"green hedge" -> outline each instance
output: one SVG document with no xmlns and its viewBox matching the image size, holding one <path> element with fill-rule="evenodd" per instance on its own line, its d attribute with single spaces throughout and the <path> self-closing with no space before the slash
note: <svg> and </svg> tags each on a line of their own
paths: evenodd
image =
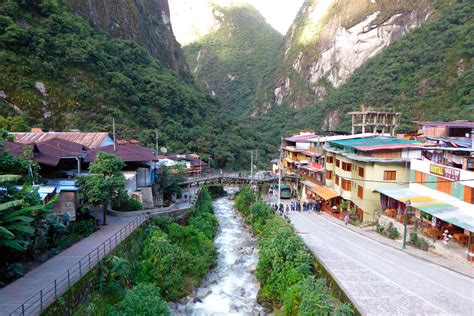
<svg viewBox="0 0 474 316">
<path fill-rule="evenodd" d="M 80 315 L 100 314 L 128 315 L 132 312 L 141 315 L 164 315 L 168 313 L 165 301 L 174 301 L 191 293 L 192 289 L 199 284 L 208 271 L 216 265 L 217 253 L 213 240 L 218 224 L 213 212 L 211 195 L 204 189 L 201 194 L 201 203 L 199 207 L 191 211 L 192 215 L 187 226 L 176 224 L 172 218 L 153 217 L 141 233 L 137 235 L 129 247 L 123 248 L 106 258 L 101 266 L 96 286 L 88 303 L 83 305 L 75 314 Z"/>
<path fill-rule="evenodd" d="M 327 314 L 342 315 L 353 315 L 354 311 L 351 306 L 337 299 L 326 284 L 326 279 L 315 276 L 316 259 L 312 256 L 300 237 L 296 235 L 291 226 L 285 221 L 273 213 L 273 209 L 267 204 L 259 199 L 249 187 L 243 187 L 236 199 L 236 208 L 243 214 L 257 236 L 258 244 L 260 251 L 256 275 L 257 279 L 261 282 L 260 301 L 280 309 L 284 315 L 323 315 Z"/>
</svg>

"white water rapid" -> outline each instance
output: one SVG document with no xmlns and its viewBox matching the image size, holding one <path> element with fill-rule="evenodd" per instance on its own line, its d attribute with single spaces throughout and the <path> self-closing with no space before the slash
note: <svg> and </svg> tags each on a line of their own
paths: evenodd
<svg viewBox="0 0 474 316">
<path fill-rule="evenodd" d="M 257 303 L 257 295 L 259 286 L 254 274 L 258 259 L 258 255 L 254 239 L 250 233 L 245 229 L 241 215 L 234 208 L 234 203 L 227 196 L 216 200 L 213 204 L 219 223 L 219 231 L 215 241 L 218 252 L 218 266 L 206 276 L 201 287 L 195 290 L 194 294 L 187 297 L 176 304 L 171 304 L 171 314 L 177 315 L 265 315 L 264 308 Z"/>
</svg>

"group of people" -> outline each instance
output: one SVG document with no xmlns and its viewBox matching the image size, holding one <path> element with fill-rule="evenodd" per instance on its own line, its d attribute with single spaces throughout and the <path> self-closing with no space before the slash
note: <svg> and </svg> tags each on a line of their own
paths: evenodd
<svg viewBox="0 0 474 316">
<path fill-rule="evenodd" d="M 280 205 L 274 204 L 273 207 L 275 211 L 275 212 L 282 216 L 287 216 L 289 211 L 295 211 L 300 212 L 313 211 L 320 212 L 322 208 L 322 201 L 310 202 L 305 202 L 301 203 L 301 201 L 291 201 L 289 205 L 285 205 L 282 203 L 278 204 Z"/>
</svg>

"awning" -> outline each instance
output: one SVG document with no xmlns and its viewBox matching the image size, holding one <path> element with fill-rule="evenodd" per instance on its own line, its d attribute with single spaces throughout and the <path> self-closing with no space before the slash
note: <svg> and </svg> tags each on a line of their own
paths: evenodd
<svg viewBox="0 0 474 316">
<path fill-rule="evenodd" d="M 460 227 L 472 232 L 474 231 L 474 206 L 447 194 L 431 189 L 419 184 L 411 184 L 410 187 L 398 188 L 389 188 L 377 189 L 376 191 L 404 203 L 410 200 L 411 206 L 422 211 L 442 220 Z"/>
<path fill-rule="evenodd" d="M 310 190 L 319 196 L 326 201 L 336 197 L 340 195 L 337 193 L 332 189 L 328 187 L 316 185 L 316 187 Z"/>
<path fill-rule="evenodd" d="M 303 184 L 311 189 L 313 189 L 317 187 L 319 185 L 317 185 L 310 181 L 306 180 L 300 182 L 303 183 Z"/>
</svg>

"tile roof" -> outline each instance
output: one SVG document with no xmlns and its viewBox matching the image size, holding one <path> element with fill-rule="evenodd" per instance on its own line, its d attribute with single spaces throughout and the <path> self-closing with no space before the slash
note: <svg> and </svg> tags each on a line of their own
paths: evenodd
<svg viewBox="0 0 474 316">
<path fill-rule="evenodd" d="M 98 152 L 104 152 L 118 156 L 123 162 L 139 162 L 154 161 L 158 161 L 158 159 L 155 155 L 155 151 L 149 148 L 140 146 L 133 144 L 124 144 L 120 145 L 116 145 L 116 149 L 114 152 L 114 146 L 112 145 L 102 147 L 88 150 L 83 162 L 91 162 L 95 160 Z"/>
<path fill-rule="evenodd" d="M 32 132 L 34 133 L 28 132 L 30 133 L 12 133 L 15 137 L 15 141 L 21 143 L 28 144 L 42 142 L 54 138 L 58 138 L 66 140 L 72 142 L 80 144 L 89 148 L 98 148 L 109 135 L 107 132 Z"/>
</svg>

